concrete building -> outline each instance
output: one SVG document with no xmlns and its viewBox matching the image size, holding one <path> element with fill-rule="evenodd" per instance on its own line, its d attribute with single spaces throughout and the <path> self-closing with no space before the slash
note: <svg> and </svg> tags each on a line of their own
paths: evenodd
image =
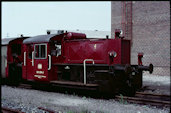
<svg viewBox="0 0 171 113">
<path fill-rule="evenodd" d="M 168 1 L 130 1 L 132 5 L 131 8 L 132 9 L 131 14 L 129 10 L 129 12 L 132 17 L 131 19 L 132 23 L 132 36 L 131 38 L 125 37 L 132 40 L 131 53 L 131 63 L 133 64 L 137 64 L 137 56 L 138 52 L 142 52 L 144 53 L 143 62 L 144 65 L 149 65 L 147 64 L 152 63 L 154 66 L 154 70 L 153 74 L 158 75 L 170 75 L 170 2 Z M 117 1 L 112 1 L 111 4 L 111 37 L 114 38 L 114 33 L 115 29 L 123 29 L 123 24 L 122 24 L 124 20 L 123 17 L 123 2 Z"/>
</svg>

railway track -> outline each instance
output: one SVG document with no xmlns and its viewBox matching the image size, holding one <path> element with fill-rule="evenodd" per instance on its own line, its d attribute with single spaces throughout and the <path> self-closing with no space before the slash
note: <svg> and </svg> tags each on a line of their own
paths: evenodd
<svg viewBox="0 0 171 113">
<path fill-rule="evenodd" d="M 26 112 L 21 112 L 21 111 L 9 108 L 5 107 L 1 107 L 1 113 L 24 113 Z"/>
<path fill-rule="evenodd" d="M 1 113 L 24 113 L 26 112 L 22 112 L 18 110 L 5 107 L 1 107 Z M 43 107 L 39 107 L 37 108 L 41 110 L 45 112 L 43 113 L 58 113 L 54 111 Z"/>
<path fill-rule="evenodd" d="M 38 107 L 38 109 L 45 111 L 45 113 L 47 112 L 50 113 L 58 113 L 54 111 L 43 107 Z"/>
<path fill-rule="evenodd" d="M 121 96 L 116 96 L 115 99 L 121 101 L 123 103 L 125 102 L 138 104 L 147 105 L 155 106 L 161 108 L 165 107 L 169 107 L 169 108 L 171 107 L 170 103 L 171 105 L 170 100 L 170 95 L 164 95 L 156 94 L 148 93 L 140 92 L 136 92 L 136 95 L 133 97 L 128 97 L 120 95 Z"/>
<path fill-rule="evenodd" d="M 32 85 L 28 84 L 21 84 L 17 87 L 19 88 L 32 89 Z"/>
<path fill-rule="evenodd" d="M 170 95 L 166 95 L 156 94 L 141 92 L 136 92 L 136 95 L 133 97 L 121 96 L 123 95 L 117 96 L 119 95 L 115 96 L 115 100 L 116 100 L 120 101 L 124 103 L 125 102 L 131 103 L 144 105 L 148 105 L 155 106 L 160 108 L 167 107 L 171 107 L 170 99 Z M 20 88 L 31 89 L 35 89 L 31 86 L 33 85 L 27 84 L 23 84 L 25 83 L 21 84 L 17 87 Z"/>
</svg>

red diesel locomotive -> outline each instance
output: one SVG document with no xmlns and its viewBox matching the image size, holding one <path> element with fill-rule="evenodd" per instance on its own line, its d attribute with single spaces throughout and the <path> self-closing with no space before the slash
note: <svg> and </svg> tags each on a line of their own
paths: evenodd
<svg viewBox="0 0 171 113">
<path fill-rule="evenodd" d="M 153 65 L 151 64 L 148 66 L 143 66 L 142 63 L 139 65 L 130 65 L 130 41 L 119 37 L 119 32 L 115 33 L 116 39 L 100 39 L 86 38 L 86 35 L 82 33 L 66 32 L 60 32 L 62 33 L 54 34 L 40 35 L 32 37 L 28 37 L 20 38 L 13 40 L 9 43 L 7 53 L 7 60 L 6 77 L 12 80 L 18 82 L 22 80 L 33 81 L 38 82 L 58 85 L 62 87 L 82 88 L 95 89 L 103 93 L 111 94 L 122 93 L 126 95 L 134 94 L 136 90 L 142 87 L 142 71 L 149 71 L 151 74 L 153 70 Z M 141 58 L 138 59 L 141 61 Z"/>
</svg>

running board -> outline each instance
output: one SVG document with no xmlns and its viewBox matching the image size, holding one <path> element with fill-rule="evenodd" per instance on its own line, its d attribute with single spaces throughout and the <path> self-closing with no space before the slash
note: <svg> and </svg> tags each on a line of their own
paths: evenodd
<svg viewBox="0 0 171 113">
<path fill-rule="evenodd" d="M 50 81 L 50 84 L 61 87 L 70 88 L 84 89 L 94 90 L 98 90 L 97 89 L 99 85 L 97 84 L 86 84 L 79 82 L 65 81 Z"/>
</svg>

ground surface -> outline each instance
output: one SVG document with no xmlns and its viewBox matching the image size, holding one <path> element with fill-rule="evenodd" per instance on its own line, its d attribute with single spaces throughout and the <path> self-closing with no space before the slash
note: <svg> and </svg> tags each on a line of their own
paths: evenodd
<svg viewBox="0 0 171 113">
<path fill-rule="evenodd" d="M 160 76 L 147 74 L 143 76 L 143 86 L 149 86 L 146 88 L 150 90 L 146 90 L 145 92 L 156 93 L 161 94 L 165 94 L 170 95 L 170 85 L 171 79 L 170 81 L 170 76 Z"/>
<path fill-rule="evenodd" d="M 142 105 L 129 104 L 121 102 L 116 101 L 113 99 L 106 100 L 102 99 L 96 99 L 85 97 L 81 97 L 79 96 L 60 93 L 53 92 L 49 92 L 37 90 L 24 89 L 18 88 L 14 88 L 7 86 L 2 86 L 1 89 L 1 100 L 2 100 L 1 104 L 2 106 L 6 106 L 12 108 L 22 109 L 22 111 L 29 113 L 43 113 L 43 111 L 37 109 L 37 107 L 44 107 L 59 112 L 59 111 L 63 113 L 72 113 L 76 112 L 81 113 L 88 113 L 86 112 L 95 113 L 169 113 L 171 109 L 167 108 L 159 109 L 155 107 L 153 107 Z M 144 81 L 143 85 L 151 85 L 150 87 L 151 89 L 155 88 L 159 89 L 154 89 L 153 92 L 158 93 L 163 93 L 167 94 L 170 90 L 170 77 L 166 76 L 154 76 L 144 75 L 143 79 Z M 167 87 L 164 89 L 160 87 L 162 87 Z"/>
</svg>

